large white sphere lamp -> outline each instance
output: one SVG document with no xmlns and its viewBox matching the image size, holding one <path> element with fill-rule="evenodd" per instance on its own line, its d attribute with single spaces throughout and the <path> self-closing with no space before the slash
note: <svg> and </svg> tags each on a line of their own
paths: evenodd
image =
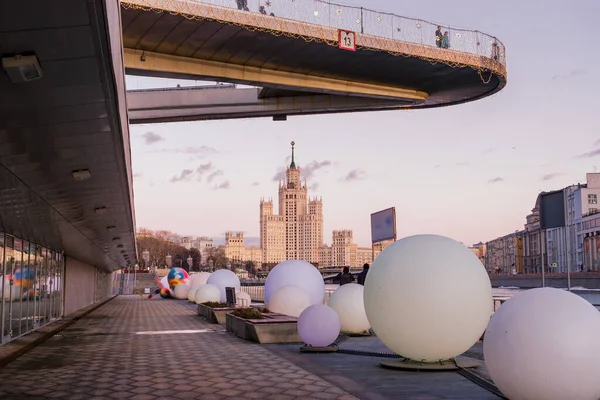
<svg viewBox="0 0 600 400">
<path fill-rule="evenodd" d="M 367 318 L 365 310 L 363 297 L 364 293 L 364 286 L 357 284 L 351 283 L 341 286 L 335 290 L 328 300 L 327 305 L 333 309 L 339 317 L 341 322 L 341 331 L 345 333 L 356 334 L 360 334 L 369 330 L 370 324 Z"/>
<path fill-rule="evenodd" d="M 513 400 L 564 400 L 600 400 L 600 312 L 586 300 L 577 295 L 560 289 L 540 288 L 520 292 L 502 305 L 493 316 L 485 334 L 483 346 L 485 363 L 492 379 L 505 396 Z"/>
<path fill-rule="evenodd" d="M 265 301 L 269 303 L 271 297 L 279 288 L 290 285 L 297 286 L 305 290 L 309 295 L 311 300 L 311 304 L 322 304 L 325 291 L 323 278 L 318 269 L 308 262 L 299 260 L 289 260 L 276 265 L 270 272 L 267 277 L 265 284 Z"/>
</svg>

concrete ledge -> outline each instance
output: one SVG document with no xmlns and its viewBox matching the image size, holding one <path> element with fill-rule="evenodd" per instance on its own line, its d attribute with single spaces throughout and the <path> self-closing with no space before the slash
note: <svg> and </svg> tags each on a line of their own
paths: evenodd
<svg viewBox="0 0 600 400">
<path fill-rule="evenodd" d="M 116 297 L 116 295 L 86 307 L 56 321 L 40 328 L 0 347 L 0 368 L 5 366 L 50 338 L 102 306 Z"/>
</svg>

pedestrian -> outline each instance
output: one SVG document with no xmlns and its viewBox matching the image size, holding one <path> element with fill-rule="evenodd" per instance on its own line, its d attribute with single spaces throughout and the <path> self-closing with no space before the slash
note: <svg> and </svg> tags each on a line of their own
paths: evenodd
<svg viewBox="0 0 600 400">
<path fill-rule="evenodd" d="M 344 267 L 343 268 L 343 272 L 338 275 L 339 279 L 340 285 L 341 286 L 345 284 L 351 283 L 355 281 L 355 279 L 352 274 L 351 274 L 348 266 Z"/>
<path fill-rule="evenodd" d="M 357 279 L 357 283 L 364 286 L 365 281 L 370 267 L 368 263 L 365 263 L 363 266 L 363 271 L 358 275 Z"/>
<path fill-rule="evenodd" d="M 441 26 L 438 26 L 436 31 L 435 34 L 435 39 L 436 45 L 439 49 L 440 48 L 442 47 L 442 43 L 443 37 L 442 30 Z"/>
</svg>

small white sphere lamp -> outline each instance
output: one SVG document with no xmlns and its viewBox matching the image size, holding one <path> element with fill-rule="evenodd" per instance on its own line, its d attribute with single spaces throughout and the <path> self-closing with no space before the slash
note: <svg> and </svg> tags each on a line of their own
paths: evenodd
<svg viewBox="0 0 600 400">
<path fill-rule="evenodd" d="M 332 344 L 336 339 L 340 333 L 341 323 L 337 313 L 332 308 L 320 304 L 313 305 L 305 309 L 299 316 L 297 326 L 298 333 L 303 342 L 312 347 L 326 347 Z"/>
<path fill-rule="evenodd" d="M 483 346 L 485 364 L 494 382 L 504 395 L 512 400 L 535 400 L 539 399 L 552 400 L 600 400 L 600 313 L 589 302 L 577 295 L 560 289 L 546 288 L 538 288 L 519 293 L 503 304 L 493 316 L 486 331 Z"/>
<path fill-rule="evenodd" d="M 278 264 L 268 274 L 265 284 L 265 302 L 269 303 L 272 296 L 280 287 L 292 285 L 297 286 L 305 290 L 310 295 L 311 304 L 322 304 L 325 291 L 323 278 L 318 269 L 308 262 L 300 260 L 289 260 Z"/>
<path fill-rule="evenodd" d="M 328 300 L 328 306 L 336 312 L 341 322 L 341 331 L 346 333 L 355 334 L 361 334 L 370 329 L 370 324 L 366 315 L 363 296 L 364 292 L 364 286 L 357 284 L 351 283 L 341 286 L 335 290 Z"/>
<path fill-rule="evenodd" d="M 240 281 L 237 275 L 233 272 L 225 269 L 221 269 L 214 272 L 208 278 L 206 282 L 217 287 L 221 293 L 220 302 L 226 302 L 226 287 L 234 287 L 238 292 L 241 286 Z"/>
<path fill-rule="evenodd" d="M 195 295 L 197 291 L 202 285 L 194 283 L 192 283 L 188 292 L 188 300 L 191 302 L 195 302 Z"/>
<path fill-rule="evenodd" d="M 195 300 L 197 304 L 200 304 L 208 302 L 220 302 L 221 294 L 219 288 L 210 284 L 206 284 L 198 288 L 195 295 Z"/>
<path fill-rule="evenodd" d="M 278 289 L 271 297 L 268 307 L 269 311 L 293 317 L 298 317 L 307 307 L 311 306 L 311 300 L 309 294 L 303 289 L 299 287 L 289 285 L 291 286 L 284 286 Z"/>
<path fill-rule="evenodd" d="M 492 290 L 488 274 L 480 261 L 466 246 L 451 239 L 436 235 L 418 235 L 402 239 L 388 246 L 374 261 L 365 282 L 364 299 L 367 318 L 378 338 L 394 352 L 415 361 L 436 362 L 453 358 L 463 353 L 479 340 L 487 325 L 493 310 Z"/>
<path fill-rule="evenodd" d="M 183 284 L 183 283 L 175 286 L 174 291 L 173 289 L 173 294 L 176 299 L 178 299 L 182 300 L 187 298 L 190 288 L 188 284 Z"/>
</svg>

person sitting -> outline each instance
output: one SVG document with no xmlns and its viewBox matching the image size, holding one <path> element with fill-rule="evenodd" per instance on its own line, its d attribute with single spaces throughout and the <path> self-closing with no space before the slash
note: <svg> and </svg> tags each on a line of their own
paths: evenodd
<svg viewBox="0 0 600 400">
<path fill-rule="evenodd" d="M 352 274 L 351 274 L 348 266 L 344 267 L 342 272 L 338 275 L 339 279 L 339 282 L 340 286 L 350 283 L 354 282 L 356 280 L 355 279 Z"/>
</svg>

